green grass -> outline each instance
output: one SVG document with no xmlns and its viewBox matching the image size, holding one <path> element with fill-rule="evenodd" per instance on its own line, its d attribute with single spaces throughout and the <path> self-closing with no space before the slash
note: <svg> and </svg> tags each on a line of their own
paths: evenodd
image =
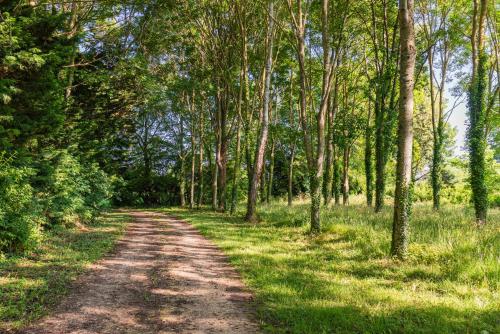
<svg viewBox="0 0 500 334">
<path fill-rule="evenodd" d="M 68 290 L 71 281 L 84 270 L 87 265 L 101 258 L 104 254 L 112 249 L 118 237 L 122 235 L 129 217 L 122 213 L 115 213 L 104 214 L 96 223 L 82 228 L 68 228 L 57 227 L 44 233 L 44 239 L 40 248 L 35 252 L 22 256 L 13 256 L 0 258 L 0 332 L 21 328 L 33 320 L 45 314 L 50 307 L 56 304 Z"/>
<path fill-rule="evenodd" d="M 392 209 L 388 208 L 378 215 L 360 203 L 346 207 L 333 207 L 322 210 L 323 233 L 317 236 L 308 235 L 308 203 L 296 203 L 291 209 L 281 202 L 259 207 L 262 223 L 255 225 L 245 224 L 241 218 L 243 211 L 238 212 L 238 217 L 202 210 L 163 209 L 169 213 L 185 218 L 225 251 L 255 294 L 258 311 L 266 332 L 274 333 L 500 333 L 500 210 L 490 210 L 489 224 L 480 230 L 473 225 L 473 210 L 457 206 L 446 206 L 438 214 L 427 204 L 416 204 L 413 211 L 409 260 L 403 263 L 388 257 L 390 245 Z"/>
</svg>

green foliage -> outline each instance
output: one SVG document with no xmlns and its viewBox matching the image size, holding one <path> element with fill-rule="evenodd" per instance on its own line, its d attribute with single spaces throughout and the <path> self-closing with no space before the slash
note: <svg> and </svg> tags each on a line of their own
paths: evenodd
<svg viewBox="0 0 500 334">
<path fill-rule="evenodd" d="M 82 164 L 74 157 L 65 151 L 61 151 L 51 156 L 43 162 L 41 170 L 47 174 L 39 177 L 40 185 L 42 191 L 41 196 L 43 200 L 44 210 L 51 223 L 57 224 L 70 225 L 78 221 L 84 222 L 89 222 L 93 220 L 101 210 L 109 206 L 110 202 L 112 187 L 111 179 L 95 164 Z"/>
<path fill-rule="evenodd" d="M 41 226 L 44 222 L 41 209 L 33 196 L 33 190 L 28 181 L 34 171 L 25 167 L 19 168 L 12 165 L 11 160 L 5 157 L 5 155 L 0 155 L 0 253 L 3 251 L 16 251 L 20 252 L 32 249 L 37 245 L 41 238 Z"/>
</svg>

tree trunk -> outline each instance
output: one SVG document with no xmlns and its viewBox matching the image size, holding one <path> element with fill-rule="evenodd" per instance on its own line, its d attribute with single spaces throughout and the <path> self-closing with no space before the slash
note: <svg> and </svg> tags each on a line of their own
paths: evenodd
<svg viewBox="0 0 500 334">
<path fill-rule="evenodd" d="M 263 167 L 265 150 L 268 137 L 269 115 L 269 111 L 271 76 L 271 72 L 273 49 L 273 38 L 274 22 L 273 13 L 274 5 L 273 1 L 269 1 L 269 10 L 267 34 L 266 38 L 267 42 L 267 48 L 265 72 L 265 81 L 263 105 L 263 109 L 261 121 L 259 140 L 255 155 L 254 165 L 247 204 L 246 221 L 252 222 L 256 222 L 258 219 L 256 211 L 257 192 Z"/>
<path fill-rule="evenodd" d="M 432 123 L 433 145 L 433 153 L 431 175 L 431 182 L 433 193 L 433 208 L 438 211 L 440 204 L 440 199 L 441 175 L 441 156 L 438 132 L 437 128 L 436 101 L 436 97 L 434 89 L 434 61 L 433 46 L 430 46 L 428 53 L 429 79 L 429 84 L 431 103 L 431 117 Z"/>
<path fill-rule="evenodd" d="M 179 148 L 180 148 L 179 155 L 180 160 L 179 183 L 179 192 L 180 206 L 183 207 L 185 206 L 185 158 L 186 158 L 184 150 L 184 120 L 182 114 L 180 117 L 180 125 Z"/>
<path fill-rule="evenodd" d="M 349 203 L 349 190 L 350 192 L 349 183 L 349 169 L 350 149 L 350 145 L 346 144 L 343 151 L 343 172 L 342 189 L 343 201 L 343 205 L 348 205 Z"/>
<path fill-rule="evenodd" d="M 198 189 L 197 208 L 200 209 L 203 201 L 204 182 L 203 177 L 203 153 L 204 127 L 203 123 L 204 119 L 203 114 L 203 101 L 200 109 L 199 122 L 199 130 L 198 128 L 199 135 L 199 154 L 198 158 L 199 162 L 198 169 L 198 180 L 199 184 Z"/>
<path fill-rule="evenodd" d="M 324 204 L 327 205 L 331 202 L 333 191 L 334 158 L 334 121 L 336 113 L 338 106 L 338 78 L 336 75 L 333 91 L 333 99 L 331 105 L 329 106 L 328 119 L 327 146 L 326 148 L 327 152 L 326 162 L 324 183 L 323 188 Z"/>
<path fill-rule="evenodd" d="M 194 94 L 194 90 L 192 93 L 192 97 L 190 105 L 191 109 L 191 165 L 190 188 L 190 201 L 189 208 L 193 210 L 195 203 L 195 182 L 196 160 L 196 133 L 196 129 L 194 113 L 195 113 L 195 108 L 194 101 L 195 103 Z"/>
<path fill-rule="evenodd" d="M 195 153 L 195 140 L 193 135 L 192 134 L 191 147 L 192 145 L 191 152 L 191 169 L 190 190 L 190 206 L 189 204 L 190 209 L 193 209 L 195 204 L 195 164 L 196 160 Z"/>
<path fill-rule="evenodd" d="M 380 105 L 376 105 L 375 114 L 376 121 L 375 146 L 376 181 L 375 188 L 375 206 L 374 208 L 375 212 L 380 212 L 384 204 L 385 188 L 385 172 L 384 149 L 384 118 L 383 112 Z"/>
<path fill-rule="evenodd" d="M 275 155 L 275 144 L 274 139 L 271 139 L 271 146 L 270 155 L 269 176 L 266 195 L 266 202 L 270 204 L 270 199 L 272 198 L 273 180 L 274 171 Z"/>
<path fill-rule="evenodd" d="M 487 83 L 487 65 L 488 59 L 485 51 L 484 40 L 485 20 L 486 20 L 488 0 L 481 0 L 479 5 L 478 0 L 474 0 L 473 33 L 471 37 L 473 54 L 473 70 L 469 92 L 469 117 L 468 140 L 469 152 L 470 160 L 469 165 L 472 196 L 475 210 L 476 222 L 479 226 L 486 223 L 488 206 L 487 189 L 485 182 L 485 151 L 487 146 L 485 129 L 487 125 L 486 114 L 486 99 L 485 99 Z"/>
<path fill-rule="evenodd" d="M 267 195 L 266 196 L 267 188 L 267 172 L 266 168 L 267 166 L 266 152 L 264 152 L 264 158 L 261 175 L 260 186 L 260 202 L 263 203 L 267 200 L 266 199 Z"/>
<path fill-rule="evenodd" d="M 236 211 L 237 204 L 238 200 L 238 196 L 239 176 L 241 165 L 241 108 L 241 87 L 240 90 L 240 101 L 238 109 L 239 109 L 238 114 L 236 140 L 236 147 L 234 167 L 232 185 L 232 192 L 231 201 L 230 214 L 233 215 Z"/>
<path fill-rule="evenodd" d="M 291 150 L 291 154 L 289 163 L 288 174 L 288 206 L 292 206 L 293 196 L 293 166 L 295 155 L 295 144 L 293 144 Z"/>
<path fill-rule="evenodd" d="M 335 205 L 339 205 L 340 203 L 340 173 L 340 168 L 339 166 L 338 159 L 336 151 L 336 147 L 334 144 L 333 151 L 333 187 L 332 191 L 333 191 Z"/>
<path fill-rule="evenodd" d="M 215 210 L 217 209 L 218 199 L 218 171 L 219 169 L 217 163 L 218 156 L 217 151 L 218 150 L 216 147 L 215 158 L 215 163 L 213 164 L 212 173 L 212 186 L 211 184 L 212 190 L 212 209 Z"/>
<path fill-rule="evenodd" d="M 366 127 L 365 132 L 365 151 L 364 157 L 365 169 L 366 191 L 366 196 L 367 206 L 371 207 L 373 202 L 373 182 L 372 159 L 372 128 L 370 123 L 371 119 L 371 104 L 370 102 L 368 108 L 369 108 Z"/>
<path fill-rule="evenodd" d="M 408 235 L 408 229 L 411 212 L 411 190 L 412 158 L 413 126 L 412 122 L 414 105 L 413 96 L 415 62 L 416 56 L 413 13 L 414 5 L 413 0 L 400 0 L 399 16 L 400 30 L 401 61 L 400 66 L 400 95 L 398 125 L 398 155 L 396 171 L 396 183 L 394 207 L 394 212 L 391 254 L 401 259 L 405 257 L 407 253 Z"/>
</svg>

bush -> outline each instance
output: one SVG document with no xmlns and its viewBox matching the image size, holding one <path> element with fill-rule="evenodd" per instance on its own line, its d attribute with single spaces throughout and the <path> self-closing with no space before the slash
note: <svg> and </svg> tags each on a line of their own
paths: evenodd
<svg viewBox="0 0 500 334">
<path fill-rule="evenodd" d="M 43 184 L 41 188 L 43 191 L 41 196 L 44 198 L 45 212 L 50 221 L 55 224 L 70 225 L 78 221 L 85 223 L 92 221 L 104 207 L 110 206 L 109 200 L 111 197 L 111 179 L 95 164 L 83 165 L 74 157 L 65 151 L 61 151 L 47 161 L 43 169 L 43 175 L 39 176 Z"/>
<path fill-rule="evenodd" d="M 11 159 L 5 158 L 5 154 L 0 154 L 0 251 L 20 252 L 34 248 L 41 238 L 41 226 L 44 221 L 41 208 L 36 202 L 33 196 L 33 191 L 28 179 L 33 175 L 33 170 L 26 168 L 17 168 L 11 165 Z"/>
</svg>

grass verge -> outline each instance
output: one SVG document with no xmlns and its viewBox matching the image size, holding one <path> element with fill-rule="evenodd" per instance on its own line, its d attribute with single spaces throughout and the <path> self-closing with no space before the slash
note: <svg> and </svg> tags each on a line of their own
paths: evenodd
<svg viewBox="0 0 500 334">
<path fill-rule="evenodd" d="M 299 203 L 289 208 L 282 202 L 259 207 L 262 222 L 254 226 L 241 221 L 242 211 L 235 217 L 206 210 L 193 211 L 171 208 L 162 211 L 186 219 L 225 251 L 255 294 L 260 316 L 266 332 L 273 333 L 500 333 L 500 210 L 491 210 L 488 225 L 478 230 L 473 224 L 473 210 L 456 206 L 447 206 L 437 213 L 427 204 L 416 204 L 412 213 L 410 255 L 405 263 L 388 258 L 390 243 L 392 209 L 388 208 L 378 215 L 360 203 L 346 207 L 333 207 L 322 210 L 323 233 L 317 236 L 308 235 L 308 204 Z"/>
<path fill-rule="evenodd" d="M 83 228 L 70 228 L 56 227 L 46 232 L 41 247 L 35 252 L 22 256 L 5 256 L 0 259 L 0 332 L 5 332 L 23 327 L 30 322 L 44 315 L 49 308 L 57 303 L 63 295 L 67 292 L 71 282 L 84 270 L 87 265 L 96 261 L 113 248 L 116 240 L 123 234 L 126 224 L 129 219 L 125 213 L 113 212 L 104 215 L 91 225 L 87 225 Z"/>
</svg>

